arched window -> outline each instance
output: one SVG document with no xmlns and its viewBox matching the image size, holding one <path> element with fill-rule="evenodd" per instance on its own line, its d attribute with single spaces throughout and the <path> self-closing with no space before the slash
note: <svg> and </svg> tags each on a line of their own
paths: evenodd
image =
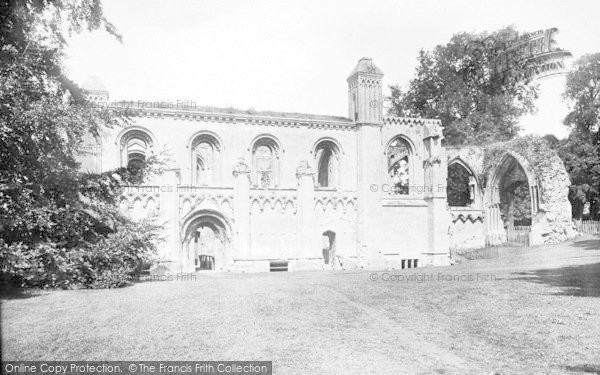
<svg viewBox="0 0 600 375">
<path fill-rule="evenodd" d="M 220 153 L 221 147 L 219 142 L 216 137 L 210 134 L 200 134 L 195 137 L 191 143 L 192 155 L 192 185 L 203 186 L 211 186 L 218 185 L 220 175 Z"/>
<path fill-rule="evenodd" d="M 410 178 L 411 149 L 409 144 L 405 140 L 400 137 L 397 137 L 391 141 L 386 150 L 387 166 L 387 171 L 390 182 L 389 194 L 396 194 L 405 195 L 409 194 Z"/>
<path fill-rule="evenodd" d="M 471 205 L 475 199 L 475 178 L 469 170 L 459 162 L 451 162 L 448 167 L 447 188 L 447 197 L 448 205 L 452 207 L 466 207 Z"/>
<path fill-rule="evenodd" d="M 273 139 L 264 137 L 257 140 L 254 144 L 252 150 L 253 170 L 253 181 L 255 186 L 262 188 L 272 188 L 278 186 L 279 152 L 279 146 Z"/>
<path fill-rule="evenodd" d="M 146 157 L 147 149 L 148 147 L 145 141 L 139 138 L 131 138 L 127 143 L 127 167 L 132 173 L 136 173 L 143 168 Z"/>
<path fill-rule="evenodd" d="M 133 174 L 137 174 L 143 167 L 146 160 L 147 161 L 151 154 L 152 140 L 151 136 L 143 130 L 137 129 L 132 129 L 125 132 L 120 138 L 121 160 L 121 165 L 129 169 Z"/>
<path fill-rule="evenodd" d="M 318 187 L 335 188 L 339 186 L 339 172 L 340 152 L 338 146 L 333 142 L 325 139 L 317 144 L 314 151 L 317 171 L 317 179 Z"/>
</svg>

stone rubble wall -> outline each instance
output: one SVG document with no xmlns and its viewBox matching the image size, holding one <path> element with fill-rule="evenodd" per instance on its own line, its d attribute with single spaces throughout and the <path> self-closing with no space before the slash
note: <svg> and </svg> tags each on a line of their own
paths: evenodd
<svg viewBox="0 0 600 375">
<path fill-rule="evenodd" d="M 527 137 L 493 145 L 496 150 L 501 149 L 517 154 L 529 163 L 526 173 L 535 176 L 539 191 L 539 211 L 532 219 L 532 236 L 536 237 L 535 243 L 552 244 L 562 242 L 574 238 L 577 234 L 575 226 L 572 220 L 570 203 L 568 199 L 568 189 L 571 184 L 568 174 L 561 159 L 555 152 L 540 144 L 540 140 L 533 137 Z M 473 146 L 465 147 L 447 147 L 448 162 L 458 158 L 471 168 L 476 177 L 490 177 L 499 165 L 488 166 L 484 165 L 485 156 L 489 154 L 489 148 Z M 472 231 L 474 236 L 478 236 L 481 232 L 474 226 Z M 501 161 L 503 155 L 499 154 L 493 160 Z M 532 147 L 523 147 L 528 142 L 532 142 Z M 460 229 L 451 227 L 450 234 L 455 230 Z M 482 215 L 485 207 L 475 207 L 482 210 Z M 482 187 L 482 193 L 485 194 L 485 187 Z M 543 155 L 538 151 L 543 148 Z M 456 221 L 451 225 L 456 226 Z M 459 228 L 464 232 L 465 228 Z M 485 232 L 481 235 L 485 236 Z"/>
</svg>

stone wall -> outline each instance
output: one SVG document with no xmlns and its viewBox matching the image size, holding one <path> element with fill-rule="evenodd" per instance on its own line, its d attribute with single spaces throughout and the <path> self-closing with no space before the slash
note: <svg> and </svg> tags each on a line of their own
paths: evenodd
<svg viewBox="0 0 600 375">
<path fill-rule="evenodd" d="M 561 242 L 573 238 L 576 234 L 576 230 L 572 220 L 571 209 L 571 205 L 568 199 L 568 190 L 571 183 L 563 163 L 559 157 L 556 155 L 550 159 L 550 165 L 541 167 L 536 170 L 540 186 L 540 204 L 539 209 L 545 223 L 542 235 L 544 244 L 551 244 Z"/>
<path fill-rule="evenodd" d="M 452 207 L 453 217 L 450 233 L 452 246 L 456 249 L 474 248 L 476 243 L 482 245 L 482 241 L 478 236 L 482 234 L 483 238 L 494 230 L 491 221 L 498 225 L 498 219 L 495 220 L 489 216 L 498 212 L 490 209 L 490 205 L 496 204 L 498 190 L 497 181 L 503 172 L 502 165 L 509 157 L 515 159 L 525 172 L 529 185 L 532 204 L 532 220 L 530 244 L 552 244 L 573 238 L 576 234 L 574 225 L 571 218 L 571 206 L 568 200 L 569 177 L 561 160 L 555 151 L 551 150 L 542 139 L 532 136 L 526 136 L 509 141 L 490 145 L 485 147 L 470 146 L 464 147 L 451 147 L 447 149 L 448 161 L 459 160 L 470 168 L 480 185 L 477 194 L 482 194 L 485 199 L 469 208 L 469 216 Z M 483 231 L 476 220 L 460 220 L 473 215 L 476 210 L 480 210 L 484 225 Z"/>
</svg>

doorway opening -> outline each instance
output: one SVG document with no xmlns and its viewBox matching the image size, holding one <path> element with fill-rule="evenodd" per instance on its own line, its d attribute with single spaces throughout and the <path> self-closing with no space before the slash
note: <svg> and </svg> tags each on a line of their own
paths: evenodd
<svg viewBox="0 0 600 375">
<path fill-rule="evenodd" d="M 322 237 L 323 249 L 322 249 L 324 264 L 333 266 L 335 258 L 335 246 L 336 236 L 335 232 L 329 230 L 322 233 Z"/>
</svg>

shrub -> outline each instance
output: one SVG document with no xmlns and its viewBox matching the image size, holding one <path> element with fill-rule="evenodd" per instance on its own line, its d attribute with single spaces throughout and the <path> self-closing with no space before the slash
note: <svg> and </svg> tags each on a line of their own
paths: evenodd
<svg viewBox="0 0 600 375">
<path fill-rule="evenodd" d="M 148 262 L 150 258 L 156 251 L 156 244 L 159 239 L 156 235 L 156 226 L 149 221 L 142 222 L 128 222 L 114 232 L 97 242 L 86 247 L 66 249 L 49 242 L 28 246 L 21 243 L 9 244 L 0 239 L 0 279 L 4 287 L 39 288 L 110 288 L 123 286 L 131 282 L 137 274 L 141 265 Z"/>
</svg>

